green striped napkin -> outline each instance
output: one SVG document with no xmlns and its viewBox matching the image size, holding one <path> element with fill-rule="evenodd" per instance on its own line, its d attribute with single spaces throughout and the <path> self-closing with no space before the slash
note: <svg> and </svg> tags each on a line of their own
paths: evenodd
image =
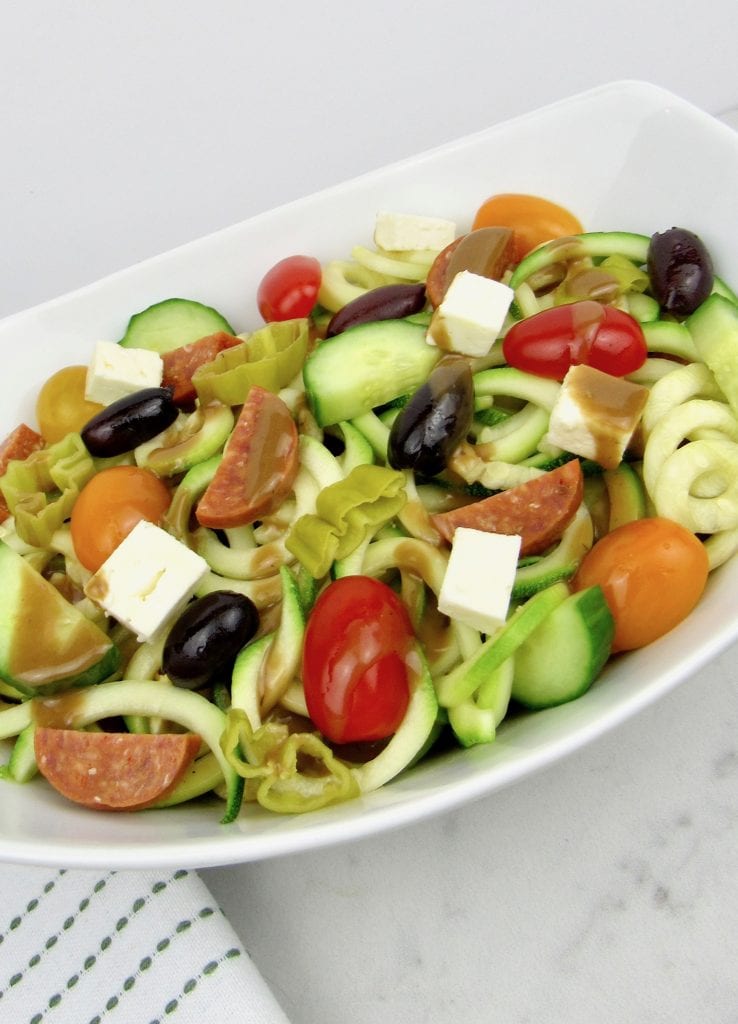
<svg viewBox="0 0 738 1024">
<path fill-rule="evenodd" d="M 21 1024 L 197 1024 L 230 1019 L 236 1024 L 289 1024 L 285 1016 L 230 925 L 200 878 L 189 871 L 159 872 L 59 870 L 3 865 L 0 869 L 0 1020 Z"/>
</svg>

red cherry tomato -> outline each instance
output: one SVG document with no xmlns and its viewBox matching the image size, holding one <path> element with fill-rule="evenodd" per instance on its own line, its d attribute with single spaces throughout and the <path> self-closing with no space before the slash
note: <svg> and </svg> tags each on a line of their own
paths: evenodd
<svg viewBox="0 0 738 1024">
<path fill-rule="evenodd" d="M 72 509 L 71 522 L 71 534 L 75 552 L 80 562 L 89 570 L 95 572 L 140 521 L 145 520 L 158 525 L 169 507 L 171 496 L 165 484 L 149 470 L 132 466 L 117 466 L 100 471 L 83 487 Z"/>
<path fill-rule="evenodd" d="M 647 358 L 647 347 L 642 328 L 632 316 L 614 307 L 601 304 L 591 299 L 547 309 L 513 324 L 503 340 L 503 354 L 508 364 L 518 369 L 544 377 L 562 380 L 572 365 L 585 364 L 614 376 L 624 376 L 637 370 Z"/>
<path fill-rule="evenodd" d="M 473 221 L 473 229 L 490 226 L 511 228 L 514 236 L 514 259 L 516 264 L 530 251 L 539 245 L 555 238 L 581 234 L 584 229 L 578 219 L 566 209 L 542 197 L 524 194 L 504 193 L 489 197 L 478 210 Z"/>
<path fill-rule="evenodd" d="M 615 621 L 613 652 L 642 647 L 666 633 L 688 616 L 697 603 L 704 589 L 709 571 L 708 556 L 702 543 L 689 531 L 673 521 L 658 517 L 634 521 L 617 528 L 599 540 L 585 556 L 573 581 L 574 590 L 581 590 L 597 583 L 601 586 Z"/>
<path fill-rule="evenodd" d="M 281 260 L 266 273 L 257 290 L 257 302 L 260 313 L 265 322 L 284 321 L 308 316 L 315 305 L 321 282 L 322 272 L 320 262 L 312 257 L 301 255 L 294 255 Z"/>
<path fill-rule="evenodd" d="M 348 576 L 330 583 L 318 598 L 308 620 L 304 643 L 302 672 L 306 702 L 311 719 L 326 738 L 337 743 L 355 742 L 382 739 L 392 735 L 403 720 L 409 701 L 409 675 L 407 657 L 415 638 L 407 610 L 394 591 L 380 581 L 367 576 Z"/>
</svg>

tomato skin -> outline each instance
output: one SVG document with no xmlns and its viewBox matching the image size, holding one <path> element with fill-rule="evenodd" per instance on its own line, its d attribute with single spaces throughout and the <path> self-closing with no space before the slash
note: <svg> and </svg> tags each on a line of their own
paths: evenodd
<svg viewBox="0 0 738 1024">
<path fill-rule="evenodd" d="M 512 325 L 503 341 L 503 352 L 506 362 L 515 368 L 544 377 L 562 380 L 572 365 L 585 364 L 614 376 L 625 376 L 640 368 L 647 356 L 647 345 L 641 326 L 632 316 L 612 306 L 603 305 L 591 299 L 544 310 Z"/>
<path fill-rule="evenodd" d="M 321 266 L 318 260 L 312 257 L 301 255 L 287 257 L 275 264 L 264 276 L 257 290 L 257 302 L 260 314 L 266 323 L 307 317 L 315 305 L 322 278 Z"/>
<path fill-rule="evenodd" d="M 102 470 L 90 479 L 80 493 L 72 509 L 71 532 L 75 552 L 80 562 L 89 570 L 95 572 L 142 519 L 158 525 L 169 507 L 171 496 L 165 484 L 149 470 L 131 466 L 119 466 Z"/>
<path fill-rule="evenodd" d="M 71 432 L 79 432 L 92 417 L 102 411 L 103 406 L 86 400 L 84 396 L 87 372 L 87 366 L 68 366 L 56 372 L 44 383 L 38 394 L 36 404 L 36 416 L 41 433 L 48 444 L 55 443 Z"/>
<path fill-rule="evenodd" d="M 542 197 L 527 194 L 501 193 L 488 198 L 477 211 L 472 226 L 473 230 L 482 227 L 506 227 L 512 229 L 514 234 L 514 259 L 516 263 L 537 246 L 555 238 L 581 234 L 584 229 L 579 220 L 566 209 Z"/>
<path fill-rule="evenodd" d="M 658 516 L 627 523 L 601 538 L 585 556 L 573 580 L 574 590 L 581 590 L 596 583 L 601 586 L 615 621 L 613 652 L 635 649 L 646 645 L 666 633 L 687 617 L 697 603 L 705 587 L 709 570 L 708 556 L 703 545 L 692 533 L 673 521 Z"/>
<path fill-rule="evenodd" d="M 326 738 L 336 743 L 359 742 L 386 738 L 394 733 L 404 718 L 410 696 L 407 657 L 414 640 L 409 614 L 403 603 L 389 587 L 374 578 L 363 576 L 348 576 L 330 583 L 318 598 L 308 620 L 304 641 L 302 674 L 307 706 L 311 719 Z"/>
</svg>

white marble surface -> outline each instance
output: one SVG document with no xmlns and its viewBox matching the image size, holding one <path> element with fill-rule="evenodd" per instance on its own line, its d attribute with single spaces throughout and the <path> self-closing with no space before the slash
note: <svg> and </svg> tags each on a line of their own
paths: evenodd
<svg viewBox="0 0 738 1024">
<path fill-rule="evenodd" d="M 716 113 L 738 103 L 735 57 L 738 39 L 734 0 L 699 6 L 676 0 L 667 7 L 628 0 L 610 7 L 563 0 L 554 5 L 443 2 L 297 5 L 281 0 L 266 5 L 132 0 L 125 5 L 6 2 L 0 32 L 0 181 L 0 315 L 11 312 L 287 199 L 605 81 L 629 77 L 653 81 Z M 203 872 L 294 1024 L 444 1024 L 451 1021 L 511 1024 L 737 1023 L 738 1019 L 738 692 L 735 648 L 665 699 L 607 737 L 531 779 L 435 820 L 353 844 L 269 862 Z"/>
</svg>

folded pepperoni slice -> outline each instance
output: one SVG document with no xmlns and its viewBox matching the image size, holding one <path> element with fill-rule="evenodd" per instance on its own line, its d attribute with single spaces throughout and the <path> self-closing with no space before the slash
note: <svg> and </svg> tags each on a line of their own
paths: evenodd
<svg viewBox="0 0 738 1024">
<path fill-rule="evenodd" d="M 456 529 L 462 527 L 522 537 L 520 556 L 540 554 L 558 540 L 575 515 L 583 496 L 583 476 L 579 460 L 575 459 L 535 479 L 486 498 L 432 517 L 433 523 L 441 535 L 450 542 Z"/>
<path fill-rule="evenodd" d="M 200 737 L 194 733 L 172 734 L 140 734 L 93 732 L 37 726 L 34 738 L 35 755 L 40 772 L 58 792 L 72 801 L 92 809 L 121 811 L 141 809 L 168 795 L 176 786 L 193 761 L 200 747 Z"/>
<path fill-rule="evenodd" d="M 163 372 L 162 385 L 173 389 L 173 400 L 178 404 L 184 404 L 195 400 L 196 392 L 192 382 L 192 376 L 199 367 L 213 361 L 221 351 L 242 343 L 242 339 L 226 332 L 220 331 L 162 354 Z"/>
<path fill-rule="evenodd" d="M 298 470 L 298 435 L 296 425 L 286 404 L 276 395 L 254 384 L 250 389 L 215 475 L 199 502 L 195 513 L 200 525 L 217 529 L 224 529 L 252 523 L 276 510 L 290 493 Z"/>
</svg>

